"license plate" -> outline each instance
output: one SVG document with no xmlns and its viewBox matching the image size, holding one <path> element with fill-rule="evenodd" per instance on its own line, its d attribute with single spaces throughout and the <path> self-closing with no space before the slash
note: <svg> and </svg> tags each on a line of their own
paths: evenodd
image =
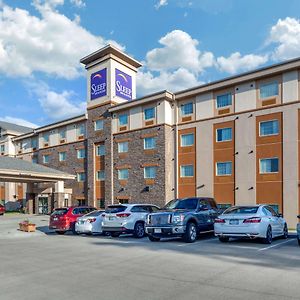
<svg viewBox="0 0 300 300">
<path fill-rule="evenodd" d="M 163 231 L 160 229 L 155 228 L 154 231 L 154 233 L 161 233 Z"/>
<path fill-rule="evenodd" d="M 238 225 L 239 224 L 239 220 L 238 220 L 232 219 L 234 220 L 230 220 L 229 223 L 231 225 Z"/>
</svg>

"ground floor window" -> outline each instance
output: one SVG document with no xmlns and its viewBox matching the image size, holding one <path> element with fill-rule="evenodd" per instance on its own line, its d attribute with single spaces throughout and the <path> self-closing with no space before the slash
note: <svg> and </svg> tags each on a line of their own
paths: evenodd
<svg viewBox="0 0 300 300">
<path fill-rule="evenodd" d="M 102 208 L 104 209 L 105 207 L 105 199 L 104 198 L 100 198 L 99 200 L 98 198 L 98 204 L 99 208 L 103 209 Z"/>
<path fill-rule="evenodd" d="M 129 200 L 127 199 L 118 199 L 118 202 L 121 204 L 128 204 L 129 202 Z"/>
<path fill-rule="evenodd" d="M 86 204 L 86 200 L 84 199 L 77 199 L 77 205 L 80 206 L 85 206 Z"/>
</svg>

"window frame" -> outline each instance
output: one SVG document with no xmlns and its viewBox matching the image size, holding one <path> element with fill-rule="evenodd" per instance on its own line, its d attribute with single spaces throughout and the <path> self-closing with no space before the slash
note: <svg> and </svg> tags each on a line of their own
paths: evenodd
<svg viewBox="0 0 300 300">
<path fill-rule="evenodd" d="M 86 172 L 77 172 L 76 175 L 77 179 L 76 177 L 77 181 L 78 182 L 85 182 L 86 180 Z M 83 174 L 84 179 L 83 180 L 79 180 L 81 175 Z"/>
<path fill-rule="evenodd" d="M 221 93 L 216 95 L 215 104 L 216 109 L 218 110 L 230 107 L 233 105 L 233 94 L 230 90 L 230 92 Z M 230 95 L 231 96 L 231 100 L 230 102 L 232 103 L 222 106 L 218 107 L 218 97 L 224 96 L 226 95 Z"/>
<path fill-rule="evenodd" d="M 233 171 L 232 167 L 233 163 L 232 161 L 219 161 L 221 162 L 216 162 L 216 176 L 220 177 L 221 176 L 232 176 Z M 218 164 L 224 164 L 226 163 L 230 163 L 231 165 L 231 173 L 229 174 L 218 174 Z"/>
<path fill-rule="evenodd" d="M 259 173 L 260 175 L 269 174 L 276 174 L 280 172 L 279 157 L 269 157 L 267 158 L 260 158 L 259 161 Z M 276 171 L 266 172 L 262 172 L 261 169 L 261 161 L 264 160 L 271 160 L 273 159 L 277 159 L 278 163 L 278 170 Z"/>
<path fill-rule="evenodd" d="M 191 178 L 195 177 L 195 168 L 193 164 L 189 164 L 187 165 L 180 165 L 180 178 Z M 183 176 L 182 171 L 184 167 L 189 167 L 191 166 L 193 171 L 193 175 L 185 176 Z"/>
<path fill-rule="evenodd" d="M 148 121 L 155 120 L 156 116 L 156 111 L 155 106 L 150 106 L 152 107 L 145 107 L 143 110 L 143 117 L 144 121 Z M 146 114 L 145 114 L 147 110 L 153 110 L 153 117 L 149 118 L 146 118 Z"/>
<path fill-rule="evenodd" d="M 126 126 L 127 127 L 128 127 L 129 121 L 129 114 L 127 113 L 121 113 L 123 114 L 119 114 L 118 117 L 118 124 L 119 128 L 122 127 Z M 120 117 L 123 117 L 121 116 L 126 116 L 127 122 L 126 124 L 121 124 L 120 121 Z"/>
<path fill-rule="evenodd" d="M 184 134 L 180 134 L 180 147 L 191 147 L 195 145 L 195 134 L 193 133 L 182 133 Z M 184 136 L 188 136 L 191 135 L 193 136 L 193 143 L 188 145 L 183 145 L 182 142 L 182 137 Z"/>
<path fill-rule="evenodd" d="M 66 152 L 67 151 L 61 151 L 63 152 L 59 152 L 59 162 L 63 162 L 66 161 L 66 155 L 67 157 Z M 61 158 L 61 154 L 64 154 L 64 158 L 62 161 Z"/>
<path fill-rule="evenodd" d="M 155 179 L 157 174 L 157 166 L 146 166 L 148 167 L 144 167 L 144 179 Z M 149 168 L 153 168 L 155 170 L 154 175 L 154 177 L 146 177 L 146 169 L 148 169 Z"/>
<path fill-rule="evenodd" d="M 50 159 L 50 155 L 49 154 L 45 154 L 44 156 L 43 154 L 43 164 L 49 164 Z M 45 160 L 46 156 L 48 159 L 48 161 Z"/>
<path fill-rule="evenodd" d="M 96 144 L 96 149 L 95 153 L 97 157 L 105 156 L 106 154 L 105 148 L 105 144 L 98 144 L 97 146 Z M 104 154 L 99 154 L 98 149 L 99 147 L 99 149 L 103 147 L 104 149 Z"/>
<path fill-rule="evenodd" d="M 180 112 L 180 116 L 183 117 L 192 116 L 194 113 L 194 102 L 192 101 L 191 101 L 184 103 L 180 104 L 180 108 L 179 106 Z M 186 114 L 185 112 L 184 114 L 182 108 L 187 105 L 190 105 L 191 103 L 192 111 L 192 112 Z"/>
<path fill-rule="evenodd" d="M 86 149 L 84 148 L 79 148 L 81 149 L 77 149 L 77 159 L 85 159 L 86 157 Z M 84 151 L 84 156 L 82 157 L 79 156 L 79 153 L 82 151 Z"/>
<path fill-rule="evenodd" d="M 96 181 L 105 181 L 105 170 L 99 170 L 97 171 L 96 172 Z M 103 178 L 99 178 L 101 177 L 97 175 L 102 173 L 102 171 L 104 175 Z"/>
<path fill-rule="evenodd" d="M 217 143 L 226 142 L 231 142 L 233 139 L 232 132 L 233 132 L 232 128 L 233 129 L 232 127 L 223 127 L 221 128 L 217 128 L 216 131 L 216 141 Z M 225 140 L 220 140 L 219 142 L 218 137 L 218 131 L 220 130 L 224 130 L 226 129 L 231 129 L 231 139 Z"/>
<path fill-rule="evenodd" d="M 118 180 L 128 180 L 129 176 L 129 169 L 127 168 L 121 168 L 123 169 L 118 169 Z M 120 175 L 122 171 L 123 171 L 126 170 L 127 171 L 127 175 L 126 178 L 120 178 Z"/>
<path fill-rule="evenodd" d="M 266 81 L 259 83 L 258 90 L 259 99 L 263 101 L 267 99 L 274 98 L 275 96 L 275 98 L 280 96 L 280 83 L 278 79 L 273 79 L 275 80 Z M 277 83 L 277 94 L 266 97 L 261 97 L 261 87 L 266 86 L 273 84 L 273 83 Z"/>
<path fill-rule="evenodd" d="M 104 119 L 98 119 L 94 121 L 94 131 L 100 131 L 104 130 Z M 101 122 L 102 124 L 101 128 L 97 128 L 97 122 Z"/>
<path fill-rule="evenodd" d="M 279 120 L 279 119 L 273 119 L 269 120 L 261 121 L 259 123 L 259 137 L 263 137 L 274 136 L 279 135 L 280 130 L 279 126 L 280 125 Z M 261 132 L 261 125 L 262 123 L 273 122 L 273 121 L 277 121 L 278 123 L 278 132 L 276 133 L 266 135 L 262 135 Z"/>
<path fill-rule="evenodd" d="M 118 153 L 128 153 L 128 150 L 129 146 L 128 148 L 129 142 L 127 141 L 123 141 L 125 142 L 118 142 Z M 127 151 L 120 151 L 120 144 L 127 144 Z"/>
<path fill-rule="evenodd" d="M 151 150 L 156 149 L 156 137 L 145 137 L 144 140 L 144 150 Z M 146 139 L 153 139 L 154 143 L 154 144 L 155 145 L 150 148 L 146 148 Z"/>
</svg>

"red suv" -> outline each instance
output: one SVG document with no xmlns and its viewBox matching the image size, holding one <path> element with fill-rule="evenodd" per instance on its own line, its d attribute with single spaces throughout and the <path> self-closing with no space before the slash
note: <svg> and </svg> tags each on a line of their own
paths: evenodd
<svg viewBox="0 0 300 300">
<path fill-rule="evenodd" d="M 49 229 L 53 229 L 59 234 L 63 234 L 67 231 L 71 230 L 73 233 L 77 233 L 75 231 L 75 225 L 77 218 L 82 216 L 92 211 L 96 210 L 96 208 L 88 206 L 75 206 L 77 207 L 73 207 L 59 208 L 55 209 L 50 216 Z"/>
<path fill-rule="evenodd" d="M 4 215 L 4 214 L 6 211 L 5 206 L 4 206 L 0 204 L 0 215 Z"/>
</svg>

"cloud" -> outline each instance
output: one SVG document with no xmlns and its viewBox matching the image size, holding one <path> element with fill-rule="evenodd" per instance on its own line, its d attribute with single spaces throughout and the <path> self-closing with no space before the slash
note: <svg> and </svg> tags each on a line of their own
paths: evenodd
<svg viewBox="0 0 300 300">
<path fill-rule="evenodd" d="M 267 44 L 276 44 L 276 46 L 271 57 L 275 60 L 284 60 L 294 58 L 300 56 L 300 20 L 294 18 L 288 17 L 284 19 L 279 19 L 277 23 L 271 28 L 269 36 L 267 40 Z"/>
<path fill-rule="evenodd" d="M 33 128 L 37 128 L 39 126 L 35 124 L 21 118 L 18 118 L 7 116 L 3 117 L 0 117 L 0 120 L 6 122 L 16 124 L 22 126 Z"/>
<path fill-rule="evenodd" d="M 217 62 L 217 66 L 222 72 L 226 72 L 232 74 L 243 71 L 246 71 L 257 68 L 259 66 L 266 63 L 268 60 L 268 55 L 258 55 L 250 54 L 242 56 L 239 52 L 235 52 L 230 55 L 230 56 L 226 58 L 222 56 L 217 58 L 216 60 Z"/>
<path fill-rule="evenodd" d="M 86 6 L 85 2 L 82 0 L 70 0 L 70 2 L 74 5 L 79 8 L 82 8 Z"/>
<path fill-rule="evenodd" d="M 38 100 L 44 112 L 50 119 L 57 120 L 63 119 L 71 117 L 85 113 L 86 109 L 86 102 L 76 102 L 73 100 L 76 96 L 74 92 L 65 90 L 60 93 L 54 91 L 44 82 L 41 81 L 37 82 L 26 82 L 26 86 L 31 93 L 38 97 Z"/>
<path fill-rule="evenodd" d="M 158 0 L 160 1 L 155 4 L 155 8 L 158 10 L 160 7 L 168 5 L 168 4 L 167 0 Z"/>
<path fill-rule="evenodd" d="M 80 25 L 80 18 L 76 17 L 73 21 L 56 10 L 58 6 L 63 4 L 64 0 L 50 0 L 46 1 L 34 0 L 33 5 L 38 12 L 37 16 L 31 14 L 26 10 L 18 8 L 13 8 L 7 5 L 0 6 L 0 73 L 13 77 L 18 76 L 27 77 L 31 76 L 34 72 L 40 72 L 61 78 L 72 79 L 85 74 L 82 67 L 79 63 L 79 59 L 88 54 L 110 43 L 111 43 L 124 50 L 124 48 L 114 41 L 104 39 L 103 37 L 94 35 Z"/>
</svg>

